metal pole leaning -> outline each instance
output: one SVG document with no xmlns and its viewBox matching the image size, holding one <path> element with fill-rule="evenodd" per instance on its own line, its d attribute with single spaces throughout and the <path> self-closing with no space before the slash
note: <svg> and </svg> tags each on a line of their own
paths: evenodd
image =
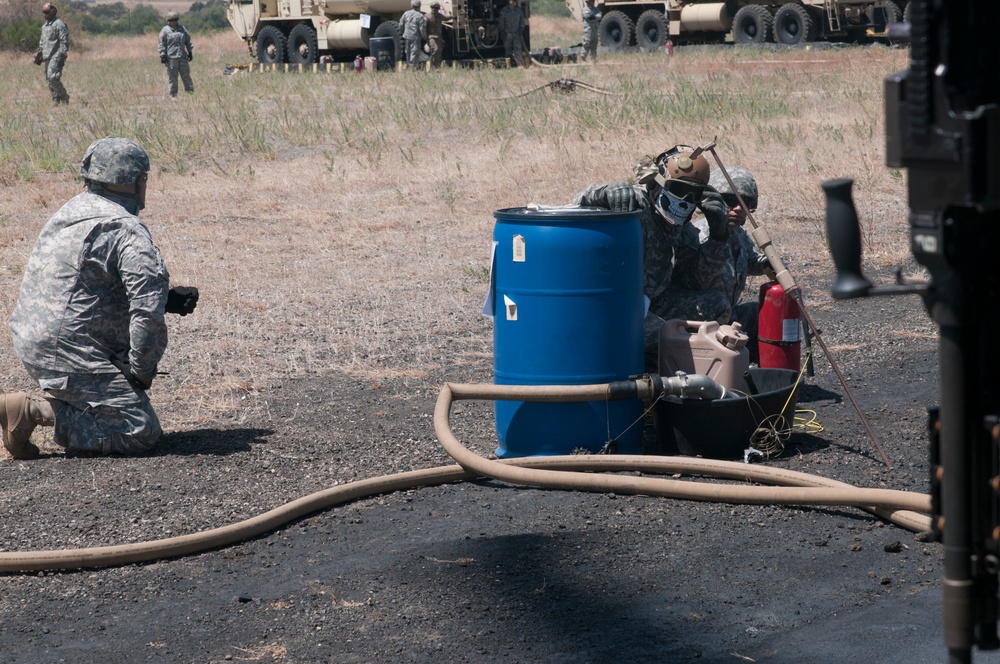
<svg viewBox="0 0 1000 664">
<path fill-rule="evenodd" d="M 824 353 L 845 392 L 860 418 L 863 425 L 887 468 L 893 468 L 867 418 L 860 407 L 818 329 L 815 325 L 805 306 L 802 292 L 780 257 L 766 230 L 758 224 L 742 197 L 717 153 L 716 142 L 713 141 L 701 149 L 710 152 L 734 194 L 745 211 L 752 227 L 750 235 L 768 259 L 775 273 L 775 277 L 786 293 L 798 303 L 801 314 Z"/>
</svg>

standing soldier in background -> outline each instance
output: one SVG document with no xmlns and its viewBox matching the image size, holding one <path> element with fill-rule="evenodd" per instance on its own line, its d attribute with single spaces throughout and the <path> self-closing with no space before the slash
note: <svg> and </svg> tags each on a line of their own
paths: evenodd
<svg viewBox="0 0 1000 664">
<path fill-rule="evenodd" d="M 16 459 L 31 459 L 40 453 L 29 437 L 37 425 L 54 426 L 54 443 L 71 450 L 108 454 L 140 453 L 155 444 L 163 431 L 146 393 L 157 372 L 157 366 L 167 346 L 166 313 L 191 314 L 198 301 L 197 288 L 169 288 L 169 276 L 147 226 L 136 216 L 145 205 L 149 158 L 141 146 L 125 138 L 103 138 L 92 143 L 84 155 L 80 172 L 87 189 L 66 203 L 44 226 L 25 268 L 18 300 L 9 322 L 16 354 L 45 395 L 44 399 L 17 392 L 0 395 L 0 431 L 5 449 Z"/>
<path fill-rule="evenodd" d="M 42 7 L 42 12 L 46 22 L 42 26 L 38 49 L 35 55 L 34 61 L 36 65 L 46 64 L 45 73 L 52 100 L 55 105 L 62 103 L 68 104 L 70 99 L 69 95 L 61 81 L 62 72 L 68 52 L 69 37 L 68 28 L 64 21 L 58 18 L 56 6 L 46 2 Z"/>
<path fill-rule="evenodd" d="M 425 18 L 429 53 L 432 67 L 437 68 L 441 66 L 443 58 L 442 34 L 443 30 L 443 16 L 440 11 L 440 3 L 435 0 L 430 6 L 432 11 Z"/>
<path fill-rule="evenodd" d="M 168 83 L 168 92 L 171 97 L 176 97 L 178 90 L 177 81 L 179 73 L 186 92 L 193 93 L 193 84 L 191 79 L 189 62 L 193 59 L 193 48 L 189 34 L 183 26 L 179 25 L 179 16 L 177 12 L 169 12 L 167 16 L 167 25 L 160 31 L 158 46 L 161 63 L 166 67 Z"/>
<path fill-rule="evenodd" d="M 426 61 L 423 50 L 423 44 L 427 37 L 427 29 L 425 15 L 420 11 L 421 5 L 421 0 L 411 0 L 411 9 L 404 13 L 399 22 L 399 28 L 405 44 L 406 58 L 408 65 L 414 66 Z"/>
<path fill-rule="evenodd" d="M 595 7 L 594 0 L 586 0 L 582 13 L 582 17 L 584 26 L 583 33 L 583 46 L 584 48 L 583 59 L 596 63 L 597 59 L 597 49 L 598 43 L 599 27 L 602 17 L 602 12 Z"/>
<path fill-rule="evenodd" d="M 516 0 L 509 0 L 508 5 L 500 12 L 497 25 L 504 47 L 506 59 L 512 59 L 519 66 L 523 66 L 522 55 L 522 34 L 525 24 L 524 15 Z"/>
</svg>

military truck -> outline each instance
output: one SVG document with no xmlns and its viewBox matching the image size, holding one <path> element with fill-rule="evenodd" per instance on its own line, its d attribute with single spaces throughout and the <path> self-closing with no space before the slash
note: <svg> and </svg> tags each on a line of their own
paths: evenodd
<svg viewBox="0 0 1000 664">
<path fill-rule="evenodd" d="M 596 6 L 604 13 L 599 29 L 599 44 L 610 50 L 620 50 L 633 45 L 650 51 L 663 48 L 668 39 L 675 43 L 732 41 L 741 44 L 756 44 L 770 42 L 791 45 L 818 40 L 855 40 L 873 33 L 882 34 L 889 23 L 902 21 L 909 0 L 798 0 L 787 2 L 760 0 L 670 0 L 655 2 L 644 0 L 597 0 Z M 581 21 L 584 0 L 566 0 L 567 6 L 574 17 Z"/>
<path fill-rule="evenodd" d="M 369 39 L 387 37 L 393 40 L 395 57 L 399 59 L 403 52 L 398 22 L 404 12 L 410 9 L 410 0 L 229 0 L 227 15 L 232 27 L 246 43 L 252 57 L 262 63 L 312 64 L 325 55 L 338 60 L 351 60 L 357 55 L 370 55 Z M 497 28 L 497 18 L 508 0 L 439 0 L 445 16 L 443 38 L 445 59 L 475 59 L 503 57 L 503 44 Z M 525 51 L 529 50 L 529 3 L 523 0 L 520 4 L 526 19 L 522 39 Z M 431 0 L 423 0 L 422 10 L 429 13 Z"/>
</svg>

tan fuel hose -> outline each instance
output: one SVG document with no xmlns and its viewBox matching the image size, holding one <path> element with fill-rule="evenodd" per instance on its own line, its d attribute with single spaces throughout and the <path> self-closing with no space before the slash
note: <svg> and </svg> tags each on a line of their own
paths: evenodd
<svg viewBox="0 0 1000 664">
<path fill-rule="evenodd" d="M 494 461 L 479 456 L 466 449 L 451 432 L 449 417 L 452 402 L 463 399 L 569 401 L 604 400 L 609 385 L 579 386 L 512 386 L 445 384 L 438 398 L 434 419 L 435 431 L 446 449 L 461 465 L 443 466 L 367 479 L 313 493 L 247 520 L 198 533 L 138 543 L 79 549 L 0 552 L 0 572 L 12 572 L 107 567 L 184 556 L 248 540 L 308 514 L 365 497 L 471 479 L 481 475 L 513 483 L 552 488 L 645 495 L 730 503 L 848 506 L 864 508 L 914 532 L 930 530 L 930 497 L 906 491 L 860 488 L 817 476 L 781 469 L 731 462 L 693 458 L 626 455 L 586 455 L 528 458 Z M 626 471 L 662 474 L 679 473 L 784 486 L 759 486 L 698 483 L 659 478 L 593 474 L 602 471 Z"/>
</svg>

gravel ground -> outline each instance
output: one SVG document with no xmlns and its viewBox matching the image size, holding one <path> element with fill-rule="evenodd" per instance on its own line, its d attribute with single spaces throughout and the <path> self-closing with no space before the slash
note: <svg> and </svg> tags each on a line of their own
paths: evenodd
<svg viewBox="0 0 1000 664">
<path fill-rule="evenodd" d="M 860 511 L 676 502 L 645 497 L 536 490 L 481 480 L 372 497 L 314 514 L 253 540 L 179 559 L 95 570 L 0 575 L 0 662 L 223 661 L 362 662 L 803 662 L 930 662 L 944 659 L 940 633 L 941 547 Z M 269 426 L 239 425 L 171 433 L 150 455 L 136 458 L 73 458 L 56 451 L 35 462 L 3 461 L 1 503 L 5 550 L 84 547 L 167 537 L 234 522 L 340 482 L 449 463 L 435 439 L 431 418 L 438 388 L 444 381 L 481 382 L 490 380 L 490 359 L 452 368 L 445 366 L 417 384 L 346 376 L 306 378 L 272 386 L 266 396 Z M 816 357 L 816 376 L 808 380 L 799 407 L 814 409 L 823 432 L 792 435 L 784 455 L 769 465 L 809 472 L 865 486 L 927 491 L 924 407 L 937 399 L 934 331 L 916 300 L 896 298 L 832 304 L 821 302 L 811 312 L 895 466 L 885 469 L 824 357 Z M 454 409 L 454 429 L 473 448 L 487 453 L 495 443 L 489 405 L 464 402 Z"/>
</svg>

